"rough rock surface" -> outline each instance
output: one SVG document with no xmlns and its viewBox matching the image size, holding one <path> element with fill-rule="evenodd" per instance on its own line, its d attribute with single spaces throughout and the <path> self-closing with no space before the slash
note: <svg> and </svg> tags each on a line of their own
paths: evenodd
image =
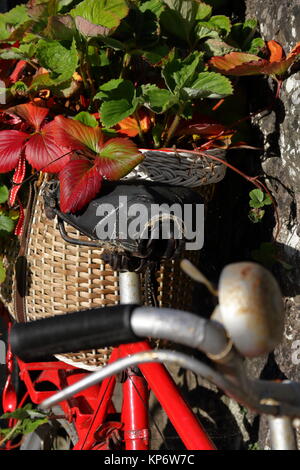
<svg viewBox="0 0 300 470">
<path fill-rule="evenodd" d="M 277 241 L 281 257 L 292 266 L 292 270 L 278 269 L 276 273 L 286 300 L 286 325 L 283 343 L 269 360 L 265 370 L 264 376 L 269 378 L 284 377 L 300 381 L 300 281 L 300 170 L 300 138 L 299 134 L 300 102 L 300 75 L 299 66 L 293 69 L 293 74 L 285 81 L 281 94 L 281 100 L 275 111 L 265 118 L 261 120 L 259 126 L 263 136 L 265 150 L 262 159 L 262 167 L 269 178 L 268 185 L 278 203 L 278 210 L 281 225 Z M 300 0 L 291 1 L 287 0 L 246 0 L 246 13 L 248 17 L 255 17 L 259 20 L 261 34 L 265 40 L 275 39 L 282 45 L 287 53 L 300 39 Z M 268 435 L 262 425 L 260 437 L 261 445 L 268 445 Z"/>
</svg>

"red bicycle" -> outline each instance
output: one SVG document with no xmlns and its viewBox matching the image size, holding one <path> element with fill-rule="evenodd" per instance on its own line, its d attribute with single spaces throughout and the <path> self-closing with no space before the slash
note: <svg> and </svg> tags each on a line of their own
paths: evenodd
<svg viewBox="0 0 300 470">
<path fill-rule="evenodd" d="M 287 381 L 282 383 L 250 379 L 246 376 L 242 356 L 254 356 L 273 349 L 281 338 L 283 327 L 283 311 L 280 293 L 274 279 L 268 271 L 253 263 L 235 263 L 224 268 L 219 283 L 219 308 L 214 312 L 213 319 L 207 320 L 191 313 L 169 309 L 138 306 L 135 301 L 138 290 L 137 274 L 131 272 L 121 273 L 122 296 L 120 306 L 94 309 L 25 324 L 14 324 L 9 338 L 20 369 L 20 376 L 28 389 L 23 401 L 28 398 L 41 409 L 49 411 L 50 420 L 48 424 L 25 438 L 20 449 L 49 449 L 62 430 L 68 439 L 68 448 L 75 450 L 105 450 L 109 449 L 144 450 L 151 448 L 147 405 L 150 389 L 154 392 L 185 446 L 188 450 L 213 450 L 215 446 L 182 397 L 177 387 L 162 363 L 172 361 L 211 381 L 233 398 L 259 413 L 269 415 L 273 449 L 296 449 L 294 419 L 300 416 L 300 384 Z M 87 373 L 59 361 L 33 362 L 33 358 L 73 350 L 76 344 L 78 350 L 107 345 L 108 341 L 116 345 L 108 365 L 93 373 Z M 147 337 L 163 338 L 205 352 L 210 360 L 209 365 L 190 355 L 168 350 L 152 350 L 148 342 L 138 340 Z M 3 396 L 5 410 L 14 409 L 17 405 L 9 375 Z M 119 411 L 114 401 L 114 389 L 118 381 L 122 383 L 123 397 Z M 12 353 L 8 350 L 8 367 L 11 373 Z M 40 384 L 52 385 L 46 390 L 38 390 Z M 31 374 L 38 371 L 37 375 L 33 381 Z M 197 277 L 195 268 L 192 274 Z"/>
</svg>

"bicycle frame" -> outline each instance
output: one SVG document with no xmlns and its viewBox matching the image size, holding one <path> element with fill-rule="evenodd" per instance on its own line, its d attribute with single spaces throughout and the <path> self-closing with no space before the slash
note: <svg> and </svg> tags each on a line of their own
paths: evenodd
<svg viewBox="0 0 300 470">
<path fill-rule="evenodd" d="M 125 450 L 148 450 L 150 438 L 148 415 L 148 403 L 149 391 L 152 390 L 174 427 L 182 441 L 188 450 L 212 450 L 216 448 L 183 398 L 178 388 L 166 369 L 161 363 L 140 364 L 140 373 L 130 369 L 122 384 L 123 397 L 121 415 L 121 421 L 115 421 L 112 417 L 116 412 L 114 404 L 114 390 L 119 377 L 111 377 L 105 380 L 100 384 L 92 386 L 68 400 L 60 403 L 62 409 L 67 420 L 74 423 L 78 436 L 78 440 L 73 450 L 108 450 L 120 440 L 124 441 Z M 38 362 L 25 363 L 17 357 L 18 366 L 20 370 L 19 374 L 26 387 L 26 394 L 21 403 L 28 397 L 32 403 L 38 405 L 54 393 L 81 379 L 90 373 L 86 371 L 60 361 Z M 141 342 L 123 345 L 113 349 L 109 362 L 138 352 L 151 350 L 150 344 L 146 340 Z M 4 411 L 12 411 L 17 405 L 16 399 L 12 397 L 11 388 L 12 362 L 12 354 L 8 343 L 7 357 L 8 361 L 6 384 L 10 384 L 10 394 L 4 392 L 2 398 Z M 39 373 L 36 379 L 31 376 L 34 372 Z"/>
<path fill-rule="evenodd" d="M 172 378 L 161 364 L 145 364 L 140 367 L 143 376 L 132 371 L 122 385 L 123 391 L 123 399 L 120 424 L 110 420 L 109 415 L 116 412 L 113 402 L 113 398 L 116 382 L 116 377 L 107 378 L 100 385 L 91 387 L 80 394 L 67 401 L 60 404 L 67 419 L 74 422 L 78 435 L 78 441 L 73 450 L 110 449 L 110 440 L 113 436 L 118 439 L 122 430 L 126 450 L 149 450 L 148 397 L 151 388 L 172 423 L 179 436 L 188 450 L 211 450 L 216 449 L 189 407 L 185 402 Z M 20 378 L 24 381 L 31 401 L 37 405 L 53 394 L 53 390 L 39 391 L 39 384 L 46 383 L 54 385 L 56 390 L 60 390 L 84 377 L 88 373 L 62 362 L 48 362 L 26 363 L 18 359 L 18 363 L 20 370 Z M 141 342 L 121 346 L 113 351 L 110 362 L 127 355 L 151 349 L 147 342 Z M 31 380 L 31 371 L 42 371 L 36 380 Z"/>
</svg>

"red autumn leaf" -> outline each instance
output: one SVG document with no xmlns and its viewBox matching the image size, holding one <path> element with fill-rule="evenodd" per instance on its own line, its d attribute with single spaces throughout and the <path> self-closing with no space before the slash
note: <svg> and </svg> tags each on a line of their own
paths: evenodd
<svg viewBox="0 0 300 470">
<path fill-rule="evenodd" d="M 17 167 L 25 143 L 28 138 L 28 134 L 20 131 L 14 130 L 5 130 L 0 132 L 0 173 L 5 173 L 10 171 Z"/>
<path fill-rule="evenodd" d="M 177 130 L 176 135 L 180 136 L 183 135 L 199 135 L 212 137 L 220 134 L 221 133 L 232 134 L 233 131 L 229 129 L 225 126 L 214 120 L 206 116 L 202 116 L 198 115 L 198 116 L 193 117 L 193 119 L 189 121 L 183 121 L 180 125 Z"/>
<path fill-rule="evenodd" d="M 283 57 L 283 52 L 281 46 L 274 41 L 269 41 L 268 46 L 270 53 L 270 60 L 264 59 L 254 55 L 241 52 L 234 52 L 221 56 L 217 56 L 210 59 L 209 64 L 217 71 L 226 75 L 233 75 L 237 76 L 262 74 L 280 76 L 284 74 L 289 68 L 300 56 L 300 42 L 296 45 L 287 57 Z"/>
<path fill-rule="evenodd" d="M 59 174 L 60 184 L 60 207 L 63 212 L 75 212 L 81 209 L 99 193 L 102 183 L 103 178 L 101 174 L 99 166 L 95 165 L 87 159 L 80 158 L 82 159 L 71 160 Z"/>
<path fill-rule="evenodd" d="M 69 119 L 62 116 L 57 116 L 55 119 L 55 123 L 57 124 L 56 135 L 56 141 L 61 145 L 65 144 L 66 145 L 74 150 L 84 150 L 88 148 L 96 153 L 100 152 L 100 147 L 104 141 L 103 134 L 100 127 L 92 127 L 85 125 L 79 121 L 73 119 Z"/>
<path fill-rule="evenodd" d="M 110 180 L 118 180 L 126 175 L 138 164 L 143 160 L 143 155 L 138 150 L 135 144 L 130 139 L 124 138 L 114 138 L 107 141 L 103 146 L 98 157 L 97 162 L 101 169 L 101 174 Z"/>
<path fill-rule="evenodd" d="M 148 131 L 151 123 L 148 115 L 144 113 L 143 116 L 140 112 L 141 115 L 138 123 L 137 119 L 133 116 L 130 116 L 122 120 L 118 123 L 116 127 L 117 127 L 118 133 L 123 134 L 129 137 L 136 137 L 139 133 L 140 129 L 143 133 Z"/>
<path fill-rule="evenodd" d="M 9 114 L 17 115 L 21 118 L 31 126 L 37 131 L 41 130 L 40 129 L 41 125 L 49 113 L 49 109 L 36 106 L 30 103 L 20 105 L 10 108 L 6 111 Z"/>
<path fill-rule="evenodd" d="M 69 159 L 69 156 L 61 157 L 67 153 L 69 149 L 65 145 L 57 143 L 56 134 L 56 125 L 53 121 L 47 124 L 43 124 L 45 119 L 49 113 L 49 109 L 36 106 L 31 103 L 27 103 L 10 108 L 5 112 L 10 115 L 17 116 L 23 120 L 28 127 L 34 129 L 34 133 L 21 133 L 18 131 L 12 130 L 0 131 L 0 159 L 5 158 L 5 144 L 10 149 L 11 141 L 16 138 L 16 142 L 12 143 L 16 148 L 16 154 L 12 153 L 8 158 L 10 162 L 10 170 L 16 167 L 22 150 L 25 150 L 26 158 L 33 168 L 47 172 L 59 172 Z M 4 168 L 2 171 L 0 162 L 0 172 L 9 171 Z"/>
<path fill-rule="evenodd" d="M 61 208 L 63 212 L 75 212 L 83 207 L 99 192 L 103 176 L 109 180 L 117 180 L 129 173 L 136 165 L 142 161 L 143 157 L 136 146 L 130 139 L 124 138 L 114 138 L 104 142 L 104 137 L 100 127 L 90 127 L 76 120 L 64 118 L 60 116 L 55 119 L 55 124 L 60 127 L 57 134 L 57 142 L 66 142 L 72 149 L 81 151 L 81 157 L 73 157 L 60 173 L 61 199 Z"/>
<path fill-rule="evenodd" d="M 19 60 L 14 70 L 11 74 L 9 78 L 10 82 L 13 83 L 14 83 L 19 80 L 22 73 L 27 65 L 27 62 L 24 60 Z"/>
<path fill-rule="evenodd" d="M 56 135 L 57 127 L 54 121 L 53 121 L 43 126 L 40 132 L 33 134 L 27 143 L 25 149 L 26 159 L 32 166 L 34 168 L 38 170 L 50 173 L 58 173 L 67 163 L 71 159 L 67 148 L 62 148 L 62 146 L 58 145 L 56 141 Z"/>
</svg>

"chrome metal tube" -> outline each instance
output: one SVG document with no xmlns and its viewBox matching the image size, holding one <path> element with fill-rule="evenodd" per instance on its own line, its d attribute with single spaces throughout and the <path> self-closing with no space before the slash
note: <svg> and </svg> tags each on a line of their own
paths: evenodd
<svg viewBox="0 0 300 470">
<path fill-rule="evenodd" d="M 119 272 L 120 298 L 120 304 L 141 304 L 141 296 L 140 281 L 139 274 L 132 272 Z"/>
<path fill-rule="evenodd" d="M 162 339 L 166 339 L 184 345 L 201 350 L 210 355 L 218 355 L 225 351 L 228 345 L 228 339 L 225 329 L 220 323 L 213 321 L 204 319 L 194 314 L 178 310 L 163 308 L 139 307 L 133 311 L 131 319 L 131 325 L 134 332 L 137 336 L 144 337 L 156 337 Z"/>
<path fill-rule="evenodd" d="M 270 415 L 268 418 L 270 428 L 271 440 L 271 450 L 297 450 L 296 434 L 292 424 L 292 419 L 286 416 L 275 417 Z"/>
<path fill-rule="evenodd" d="M 185 368 L 189 369 L 209 380 L 214 383 L 219 387 L 225 389 L 229 389 L 233 394 L 235 391 L 234 387 L 219 373 L 209 366 L 201 362 L 186 354 L 165 350 L 157 350 L 138 353 L 119 360 L 108 365 L 66 388 L 47 399 L 39 406 L 43 409 L 49 409 L 54 405 L 65 400 L 87 388 L 100 382 L 110 376 L 118 374 L 125 369 L 142 363 L 153 362 L 174 362 Z"/>
</svg>

